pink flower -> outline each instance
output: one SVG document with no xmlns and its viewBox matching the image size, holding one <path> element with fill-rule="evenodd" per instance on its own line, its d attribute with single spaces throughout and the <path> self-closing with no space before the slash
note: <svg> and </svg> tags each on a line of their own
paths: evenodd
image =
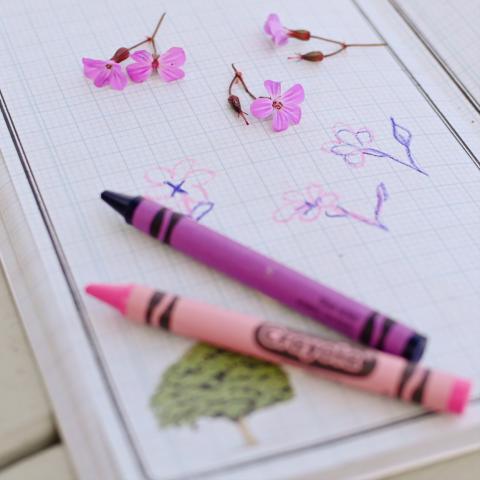
<svg viewBox="0 0 480 480">
<path fill-rule="evenodd" d="M 304 89 L 300 84 L 296 84 L 289 89 L 282 95 L 281 92 L 281 83 L 270 80 L 265 80 L 264 85 L 270 96 L 257 98 L 251 105 L 251 114 L 257 118 L 264 119 L 273 114 L 273 130 L 279 132 L 287 129 L 289 125 L 295 125 L 299 123 L 301 118 L 301 110 L 299 104 L 303 102 L 304 98 Z"/>
<path fill-rule="evenodd" d="M 91 79 L 96 87 L 102 87 L 108 84 L 113 88 L 117 90 L 123 90 L 127 84 L 128 80 L 126 75 L 122 70 L 119 64 L 111 60 L 106 61 L 104 60 L 98 60 L 87 58 L 81 58 L 84 66 L 84 74 L 87 78 Z"/>
<path fill-rule="evenodd" d="M 161 78 L 168 82 L 183 78 L 185 75 L 184 71 L 179 68 L 185 63 L 185 53 L 183 49 L 178 47 L 172 47 L 164 53 L 157 57 L 145 50 L 136 51 L 130 56 L 134 62 L 127 66 L 127 72 L 132 81 L 139 83 L 143 82 L 149 78 L 153 71 L 157 71 Z"/>
<path fill-rule="evenodd" d="M 277 14 L 270 14 L 267 19 L 264 25 L 264 32 L 270 35 L 275 44 L 281 46 L 285 45 L 288 41 L 288 29 L 282 25 L 279 18 Z"/>
</svg>

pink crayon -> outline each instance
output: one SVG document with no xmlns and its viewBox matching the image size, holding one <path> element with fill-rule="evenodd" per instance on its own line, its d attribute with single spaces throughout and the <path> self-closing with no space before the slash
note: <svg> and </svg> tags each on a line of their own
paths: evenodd
<svg viewBox="0 0 480 480">
<path fill-rule="evenodd" d="M 206 342 L 218 347 L 259 358 L 274 363 L 283 363 L 303 368 L 322 377 L 372 392 L 420 404 L 429 410 L 462 413 L 468 402 L 471 385 L 470 381 L 450 374 L 432 370 L 394 355 L 355 346 L 343 341 L 333 341 L 270 323 L 260 319 L 138 285 L 114 285 L 92 284 L 86 287 L 87 293 L 114 307 L 127 317 L 140 324 L 146 324 L 164 329 L 176 334 Z"/>
</svg>

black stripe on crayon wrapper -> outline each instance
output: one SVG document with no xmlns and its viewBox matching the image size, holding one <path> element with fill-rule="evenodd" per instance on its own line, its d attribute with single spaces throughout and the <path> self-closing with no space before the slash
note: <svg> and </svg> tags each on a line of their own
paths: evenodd
<svg viewBox="0 0 480 480">
<path fill-rule="evenodd" d="M 125 212 L 124 216 L 126 223 L 131 224 L 132 222 L 133 216 L 136 209 L 143 199 L 143 197 L 139 196 L 133 198 L 130 202 L 128 206 L 128 208 Z"/>
<path fill-rule="evenodd" d="M 169 244 L 170 244 L 172 234 L 175 227 L 179 221 L 183 216 L 182 214 L 175 212 L 173 212 L 168 226 L 167 229 L 164 240 L 164 243 Z"/>
<path fill-rule="evenodd" d="M 155 215 L 150 225 L 150 227 L 149 232 L 151 236 L 155 238 L 159 236 L 158 235 L 160 231 L 163 219 L 166 210 L 165 208 L 161 208 Z"/>
<path fill-rule="evenodd" d="M 170 327 L 170 324 L 172 312 L 175 305 L 178 300 L 178 296 L 175 296 L 166 308 L 164 312 L 161 315 L 159 321 L 159 326 L 164 329 L 169 331 Z"/>
<path fill-rule="evenodd" d="M 376 349 L 383 350 L 385 340 L 390 330 L 394 324 L 395 322 L 389 318 L 385 318 L 383 323 L 382 330 L 380 337 L 376 345 Z"/>
<path fill-rule="evenodd" d="M 413 374 L 416 368 L 416 364 L 408 362 L 405 367 L 398 385 L 397 392 L 396 396 L 398 397 L 396 398 L 402 398 L 403 391 L 406 385 Z"/>
<path fill-rule="evenodd" d="M 422 403 L 424 393 L 428 379 L 431 373 L 429 369 L 427 369 L 424 373 L 421 381 L 418 386 L 414 391 L 412 395 L 411 400 L 416 403 Z"/>
<path fill-rule="evenodd" d="M 156 291 L 152 296 L 149 302 L 146 313 L 145 318 L 145 323 L 147 324 L 151 324 L 152 316 L 152 314 L 157 305 L 159 304 L 164 296 L 164 293 L 160 292 L 161 291 Z"/>
<path fill-rule="evenodd" d="M 373 312 L 368 318 L 362 331 L 360 335 L 358 340 L 362 343 L 366 345 L 370 345 L 371 339 L 373 332 L 375 319 L 377 315 L 377 312 Z"/>
</svg>

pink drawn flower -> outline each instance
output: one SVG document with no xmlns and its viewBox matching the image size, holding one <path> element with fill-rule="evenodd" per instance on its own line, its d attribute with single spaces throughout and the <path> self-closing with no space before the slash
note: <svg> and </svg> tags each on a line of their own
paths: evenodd
<svg viewBox="0 0 480 480">
<path fill-rule="evenodd" d="M 306 223 L 314 222 L 323 214 L 334 216 L 339 214 L 339 209 L 338 204 L 339 198 L 337 194 L 333 192 L 326 192 L 320 184 L 312 183 L 302 190 L 295 190 L 284 193 L 283 198 L 283 204 L 273 213 L 273 219 L 278 223 L 287 223 L 296 218 L 300 221 Z"/>
<path fill-rule="evenodd" d="M 210 201 L 208 191 L 206 187 L 216 176 L 215 171 L 197 166 L 197 162 L 192 159 L 185 159 L 175 164 L 172 168 L 164 167 L 156 167 L 150 170 L 145 173 L 145 179 L 149 187 L 147 196 L 175 210 L 191 215 L 196 214 L 197 218 L 201 211 L 213 208 L 213 203 Z"/>
<path fill-rule="evenodd" d="M 288 41 L 288 29 L 282 25 L 279 18 L 277 14 L 270 14 L 267 19 L 264 25 L 264 30 L 266 34 L 270 36 L 275 44 L 281 46 L 285 45 Z"/>
<path fill-rule="evenodd" d="M 84 66 L 84 74 L 87 78 L 91 79 L 96 87 L 102 87 L 108 84 L 114 89 L 119 90 L 123 90 L 127 84 L 128 80 L 127 75 L 122 70 L 119 64 L 111 60 L 99 60 L 87 58 L 81 58 Z"/>
<path fill-rule="evenodd" d="M 270 80 L 265 80 L 264 85 L 270 97 L 258 97 L 251 105 L 251 113 L 256 117 L 260 119 L 264 119 L 272 115 L 273 117 L 273 130 L 278 132 L 286 130 L 291 125 L 295 125 L 299 123 L 301 119 L 301 110 L 299 104 L 303 102 L 304 98 L 304 88 L 299 84 L 295 84 L 283 94 L 281 94 L 281 83 Z"/>
<path fill-rule="evenodd" d="M 139 83 L 143 82 L 149 78 L 153 71 L 156 71 L 162 79 L 168 82 L 180 79 L 185 76 L 185 72 L 180 68 L 185 62 L 185 53 L 183 49 L 179 47 L 173 47 L 157 57 L 145 50 L 136 51 L 130 57 L 135 62 L 127 66 L 127 72 L 132 81 Z"/>
</svg>

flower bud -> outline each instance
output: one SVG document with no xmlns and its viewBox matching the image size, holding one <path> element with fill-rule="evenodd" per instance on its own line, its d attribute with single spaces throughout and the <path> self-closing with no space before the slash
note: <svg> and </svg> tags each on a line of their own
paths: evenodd
<svg viewBox="0 0 480 480">
<path fill-rule="evenodd" d="M 325 57 L 323 53 L 320 51 L 312 51 L 307 53 L 299 55 L 300 59 L 312 62 L 318 62 L 322 61 Z"/>
<path fill-rule="evenodd" d="M 233 94 L 228 97 L 228 102 L 233 110 L 240 116 L 242 117 L 247 125 L 249 124 L 246 118 L 246 114 L 242 109 L 239 97 Z"/>
<path fill-rule="evenodd" d="M 289 30 L 288 32 L 288 36 L 294 38 L 299 39 L 297 40 L 307 41 L 309 40 L 311 35 L 309 31 L 301 29 L 297 30 Z"/>
<path fill-rule="evenodd" d="M 129 58 L 130 54 L 129 49 L 125 48 L 126 47 L 121 47 L 115 52 L 111 59 L 112 60 L 117 63 L 119 63 Z"/>
</svg>

